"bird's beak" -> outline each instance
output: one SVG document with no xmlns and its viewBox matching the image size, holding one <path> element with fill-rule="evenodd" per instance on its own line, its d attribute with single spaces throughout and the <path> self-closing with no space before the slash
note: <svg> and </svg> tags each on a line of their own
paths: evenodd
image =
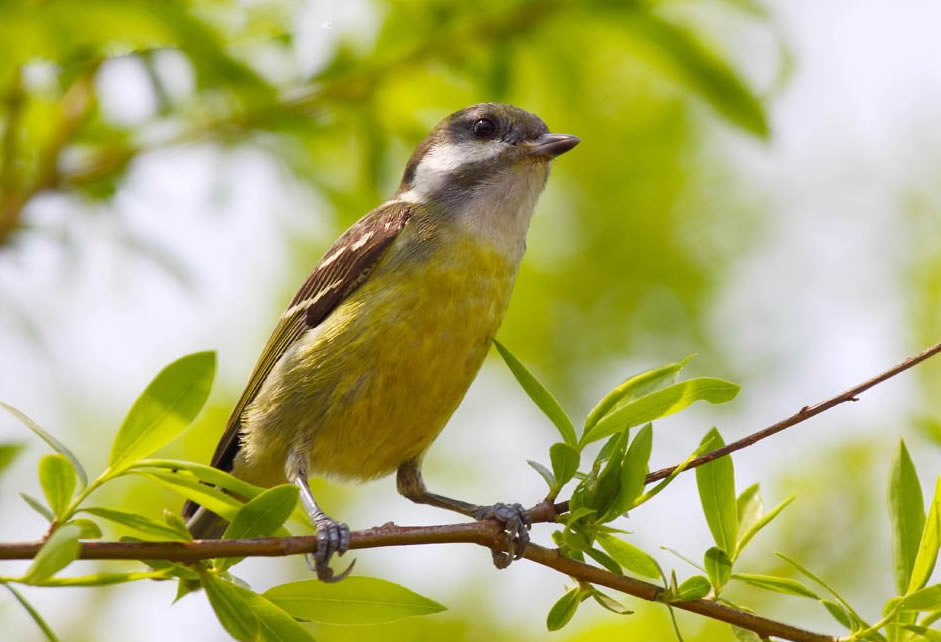
<svg viewBox="0 0 941 642">
<path fill-rule="evenodd" d="M 556 157 L 574 148 L 581 141 L 578 137 L 566 134 L 561 134 L 547 133 L 534 140 L 522 142 L 522 144 L 530 155 L 543 157 L 551 159 Z"/>
</svg>

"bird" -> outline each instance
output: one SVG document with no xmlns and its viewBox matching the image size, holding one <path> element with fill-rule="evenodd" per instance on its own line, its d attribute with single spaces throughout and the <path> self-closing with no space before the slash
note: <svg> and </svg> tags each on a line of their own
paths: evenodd
<svg viewBox="0 0 941 642">
<path fill-rule="evenodd" d="M 321 581 L 339 581 L 353 566 L 338 574 L 330 567 L 331 558 L 349 550 L 349 527 L 326 515 L 308 486 L 309 475 L 348 480 L 372 480 L 395 472 L 398 493 L 412 501 L 455 511 L 476 519 L 496 519 L 508 537 L 507 551 L 493 551 L 494 563 L 501 568 L 523 555 L 531 518 L 520 504 L 477 505 L 428 492 L 421 473 L 422 458 L 460 403 L 481 366 L 505 314 L 524 251 L 531 217 L 548 177 L 551 161 L 581 142 L 575 135 L 552 133 L 537 115 L 508 104 L 482 103 L 459 110 L 439 122 L 411 154 L 396 193 L 347 229 L 323 255 L 282 314 L 227 422 L 210 465 L 259 486 L 293 483 L 316 531 L 317 547 L 308 562 Z M 190 501 L 183 510 L 194 538 L 217 538 L 225 528 L 224 519 Z"/>
</svg>

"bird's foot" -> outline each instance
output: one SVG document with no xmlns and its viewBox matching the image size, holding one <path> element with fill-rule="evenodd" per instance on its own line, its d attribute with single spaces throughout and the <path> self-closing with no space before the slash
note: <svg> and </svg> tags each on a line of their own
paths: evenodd
<svg viewBox="0 0 941 642">
<path fill-rule="evenodd" d="M 498 569 L 507 568 L 512 561 L 522 558 L 529 540 L 529 530 L 532 524 L 529 513 L 518 503 L 511 504 L 497 503 L 492 505 L 479 507 L 475 515 L 476 520 L 494 520 L 502 527 L 507 543 L 507 551 L 492 550 L 493 562 Z"/>
<path fill-rule="evenodd" d="M 311 570 L 315 571 L 319 580 L 326 582 L 339 582 L 349 575 L 355 564 L 355 559 L 348 568 L 337 576 L 329 565 L 331 557 L 335 554 L 342 556 L 349 548 L 350 535 L 347 524 L 338 522 L 324 515 L 319 515 L 312 520 L 316 529 L 317 547 L 315 552 L 306 556 L 307 563 Z"/>
</svg>

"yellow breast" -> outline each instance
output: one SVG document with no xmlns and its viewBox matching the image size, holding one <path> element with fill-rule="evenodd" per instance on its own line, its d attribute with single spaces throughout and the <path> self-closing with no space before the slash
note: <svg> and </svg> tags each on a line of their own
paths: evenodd
<svg viewBox="0 0 941 642">
<path fill-rule="evenodd" d="M 517 263 L 475 241 L 472 237 L 458 234 L 425 245 L 408 238 L 397 240 L 368 281 L 286 354 L 244 416 L 243 446 L 235 473 L 253 482 L 269 485 L 283 481 L 285 456 L 290 449 L 301 445 L 308 454 L 310 473 L 364 479 L 390 474 L 403 462 L 421 454 L 435 438 L 459 404 L 482 363 L 505 312 L 516 273 Z"/>
</svg>

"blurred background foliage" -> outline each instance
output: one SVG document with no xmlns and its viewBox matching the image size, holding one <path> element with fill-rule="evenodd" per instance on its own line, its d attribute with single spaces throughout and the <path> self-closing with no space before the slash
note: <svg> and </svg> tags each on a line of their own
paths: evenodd
<svg viewBox="0 0 941 642">
<path fill-rule="evenodd" d="M 540 114 L 553 131 L 575 133 L 584 144 L 557 163 L 531 228 L 528 252 L 500 338 L 548 383 L 575 415 L 590 408 L 599 393 L 630 372 L 699 352 L 692 369 L 740 381 L 745 392 L 735 408 L 703 411 L 657 435 L 653 463 L 680 460 L 714 421 L 731 440 L 861 379 L 938 338 L 941 258 L 940 140 L 919 125 L 941 101 L 926 78 L 908 82 L 911 120 L 884 118 L 878 136 L 852 125 L 867 104 L 840 100 L 840 80 L 804 81 L 826 53 L 807 44 L 829 39 L 824 27 L 758 0 L 526 0 L 459 3 L 442 0 L 48 1 L 0 1 L 0 397 L 19 406 L 96 463 L 132 397 L 160 367 L 189 349 L 219 348 L 222 366 L 210 409 L 173 454 L 205 461 L 274 319 L 316 259 L 341 230 L 394 192 L 407 155 L 441 116 L 482 100 L 510 102 Z M 761 480 L 770 504 L 795 489 L 800 498 L 755 547 L 756 570 L 777 571 L 768 552 L 783 549 L 872 606 L 892 588 L 884 505 L 887 446 L 904 434 L 924 476 L 938 469 L 940 366 L 930 363 L 895 388 L 864 398 L 866 410 L 825 420 L 736 459 L 742 485 Z M 374 629 L 323 628 L 322 639 L 543 639 L 543 615 L 563 584 L 535 569 L 493 574 L 484 555 L 450 547 L 444 552 L 364 552 L 361 572 L 392 578 L 450 605 L 446 615 Z M 553 438 L 499 364 L 491 362 L 428 460 L 428 477 L 468 498 L 536 500 L 542 484 L 524 465 Z M 70 639 L 116 640 L 135 611 L 160 620 L 137 639 L 224 638 L 208 608 L 192 596 L 173 609 L 141 588 L 85 591 L 70 604 L 34 597 Z M 708 539 L 691 486 L 678 483 L 667 505 L 631 520 L 648 551 L 667 544 L 698 558 Z M 329 487 L 327 505 L 357 528 L 388 520 L 436 522 L 444 517 L 396 499 L 388 480 L 360 489 Z M 634 604 L 639 614 L 627 620 L 586 608 L 559 639 L 669 638 L 666 614 Z M 7 539 L 36 537 L 37 521 L 14 502 L 13 490 L 34 484 L 34 443 L 4 480 L 0 535 Z M 824 613 L 803 614 L 798 604 L 751 595 L 742 600 L 773 615 L 826 626 Z M 148 486 L 127 487 L 126 504 L 155 513 L 178 500 Z M 303 565 L 294 560 L 254 565 L 252 584 L 303 576 Z M 693 618 L 681 619 L 689 640 L 729 639 L 728 629 Z M 0 617 L 28 640 L 31 625 L 10 607 Z M 9 420 L 2 420 L 2 442 L 24 441 Z M 868 77 L 890 77 L 895 67 L 871 65 Z M 920 52 L 924 66 L 938 59 L 938 46 Z"/>
</svg>

